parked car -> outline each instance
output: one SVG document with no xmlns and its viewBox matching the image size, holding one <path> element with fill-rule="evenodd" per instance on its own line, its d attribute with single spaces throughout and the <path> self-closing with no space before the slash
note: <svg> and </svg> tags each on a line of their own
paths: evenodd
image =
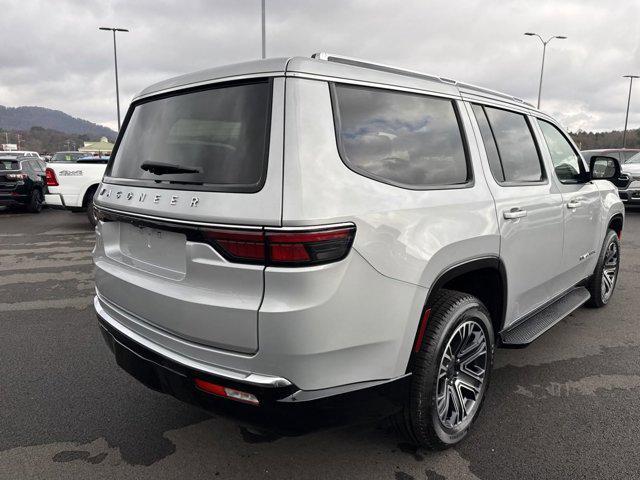
<svg viewBox="0 0 640 480">
<path fill-rule="evenodd" d="M 629 204 L 640 202 L 640 153 L 637 154 L 629 158 L 621 165 L 622 175 L 623 179 L 627 181 L 619 185 L 619 195 L 622 201 Z"/>
<path fill-rule="evenodd" d="M 86 212 L 90 223 L 95 227 L 96 221 L 93 205 L 93 198 L 104 173 L 109 157 L 93 156 L 85 154 L 74 160 L 66 160 L 67 157 L 74 157 L 65 151 L 61 160 L 51 160 L 46 169 L 46 179 L 48 192 L 45 196 L 46 204 L 54 208 L 63 208 L 75 212 Z"/>
<path fill-rule="evenodd" d="M 609 302 L 617 282 L 624 208 L 611 181 L 621 173 L 618 160 L 596 155 L 587 167 L 573 141 L 552 117 L 511 96 L 444 78 L 327 54 L 317 54 L 312 58 L 271 59 L 215 68 L 164 81 L 141 91 L 130 107 L 96 197 L 95 306 L 102 332 L 119 365 L 147 386 L 216 411 L 231 412 L 249 422 L 279 428 L 303 426 L 309 418 L 334 424 L 349 414 L 391 414 L 412 442 L 435 448 L 451 447 L 465 437 L 478 415 L 489 383 L 495 347 L 524 347 L 584 303 L 601 308 Z"/>
<path fill-rule="evenodd" d="M 39 158 L 32 156 L 24 156 L 4 155 L 5 152 L 0 152 L 0 205 L 5 206 L 21 206 L 26 208 L 29 212 L 38 213 L 42 210 L 45 189 L 45 171 Z"/>
<path fill-rule="evenodd" d="M 611 156 L 620 160 L 621 164 L 621 176 L 614 183 L 618 186 L 619 196 L 624 203 L 630 203 L 640 201 L 640 159 L 638 156 L 640 149 L 602 149 L 598 150 L 588 150 L 581 152 L 587 163 L 592 156 L 602 155 Z"/>
</svg>

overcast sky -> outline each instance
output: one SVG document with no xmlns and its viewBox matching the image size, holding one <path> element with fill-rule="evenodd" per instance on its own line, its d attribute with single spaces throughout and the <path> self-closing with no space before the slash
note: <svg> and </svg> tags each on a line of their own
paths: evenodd
<svg viewBox="0 0 640 480">
<path fill-rule="evenodd" d="M 535 31 L 543 36 L 566 35 L 568 40 L 553 40 L 548 46 L 541 108 L 553 114 L 570 129 L 602 130 L 623 128 L 629 81 L 620 77 L 629 73 L 640 74 L 640 0 L 438 0 L 267 0 L 267 56 L 310 55 L 317 51 L 327 51 L 410 68 L 501 90 L 536 103 L 542 46 L 536 38 L 522 36 L 525 31 Z M 254 59 L 260 56 L 260 0 L 0 0 L 0 104 L 8 106 L 35 105 L 57 109 L 111 127 L 116 128 L 112 34 L 97 30 L 98 26 L 120 26 L 132 30 L 117 37 L 122 109 L 123 113 L 134 95 L 149 84 L 176 75 L 218 65 Z M 631 102 L 630 127 L 640 127 L 640 80 Z"/>
</svg>

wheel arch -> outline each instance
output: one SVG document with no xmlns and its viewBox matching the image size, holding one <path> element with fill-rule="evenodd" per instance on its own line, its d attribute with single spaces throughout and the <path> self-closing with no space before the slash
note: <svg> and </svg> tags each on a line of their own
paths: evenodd
<svg viewBox="0 0 640 480">
<path fill-rule="evenodd" d="M 426 313 L 431 307 L 438 291 L 445 289 L 455 290 L 473 295 L 483 302 L 489 311 L 496 338 L 498 333 L 503 328 L 506 310 L 508 288 L 506 270 L 502 261 L 498 256 L 489 256 L 470 260 L 450 266 L 439 274 L 429 289 L 427 296 L 417 328 L 412 346 L 412 357 L 414 352 L 416 343 L 420 340 L 428 319 Z"/>
<path fill-rule="evenodd" d="M 617 213 L 612 216 L 609 220 L 608 224 L 607 229 L 612 229 L 615 231 L 619 238 L 621 238 L 622 231 L 624 223 L 624 218 L 621 213 Z"/>
<path fill-rule="evenodd" d="M 95 191 L 99 188 L 99 183 L 100 182 L 89 185 L 85 191 L 82 202 L 82 208 L 86 208 L 88 204 L 90 196 L 94 195 Z"/>
</svg>

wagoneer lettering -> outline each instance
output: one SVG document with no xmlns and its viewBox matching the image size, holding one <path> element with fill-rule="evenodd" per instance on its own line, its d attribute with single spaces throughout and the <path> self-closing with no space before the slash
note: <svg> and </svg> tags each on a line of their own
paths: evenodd
<svg viewBox="0 0 640 480">
<path fill-rule="evenodd" d="M 96 295 L 94 303 L 102 333 L 120 366 L 151 388 L 215 411 L 236 414 L 243 420 L 282 432 L 349 418 L 389 415 L 412 442 L 434 448 L 450 447 L 464 438 L 479 414 L 488 385 L 495 347 L 524 347 L 583 304 L 601 308 L 610 301 L 617 282 L 624 211 L 612 181 L 621 171 L 616 159 L 595 155 L 588 166 L 559 124 L 543 112 L 508 95 L 446 79 L 329 54 L 317 54 L 312 58 L 269 59 L 209 70 L 155 84 L 136 97 L 130 107 L 95 202 L 97 242 L 94 250 Z"/>
</svg>

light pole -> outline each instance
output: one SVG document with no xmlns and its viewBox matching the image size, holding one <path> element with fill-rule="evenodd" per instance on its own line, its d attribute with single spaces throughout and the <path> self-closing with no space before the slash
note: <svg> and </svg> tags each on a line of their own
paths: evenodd
<svg viewBox="0 0 640 480">
<path fill-rule="evenodd" d="M 640 78 L 640 76 L 632 75 L 624 75 L 623 78 L 629 78 L 630 80 L 628 98 L 627 106 L 626 110 L 625 123 L 623 135 L 623 144 L 622 148 L 626 148 L 626 139 L 628 120 L 630 106 L 630 102 L 632 89 L 633 80 L 636 78 Z"/>
<path fill-rule="evenodd" d="M 99 30 L 112 31 L 113 35 L 114 56 L 115 72 L 116 96 L 117 111 L 118 125 L 118 130 L 120 130 L 121 123 L 120 118 L 119 92 L 118 79 L 117 59 L 116 42 L 116 32 L 129 32 L 129 30 L 127 29 L 111 27 L 99 27 Z"/>
<path fill-rule="evenodd" d="M 535 36 L 539 38 L 543 45 L 543 49 L 541 69 L 540 76 L 538 96 L 537 106 L 538 110 L 540 107 L 541 95 L 544 67 L 546 51 L 546 47 L 549 42 L 554 39 L 567 39 L 567 37 L 562 35 L 552 36 L 545 41 L 539 34 L 531 32 L 527 32 L 523 35 L 530 36 Z"/>
<path fill-rule="evenodd" d="M 266 59 L 266 30 L 265 19 L 266 15 L 265 8 L 265 0 L 261 0 L 261 20 L 262 42 L 262 59 Z"/>
</svg>

